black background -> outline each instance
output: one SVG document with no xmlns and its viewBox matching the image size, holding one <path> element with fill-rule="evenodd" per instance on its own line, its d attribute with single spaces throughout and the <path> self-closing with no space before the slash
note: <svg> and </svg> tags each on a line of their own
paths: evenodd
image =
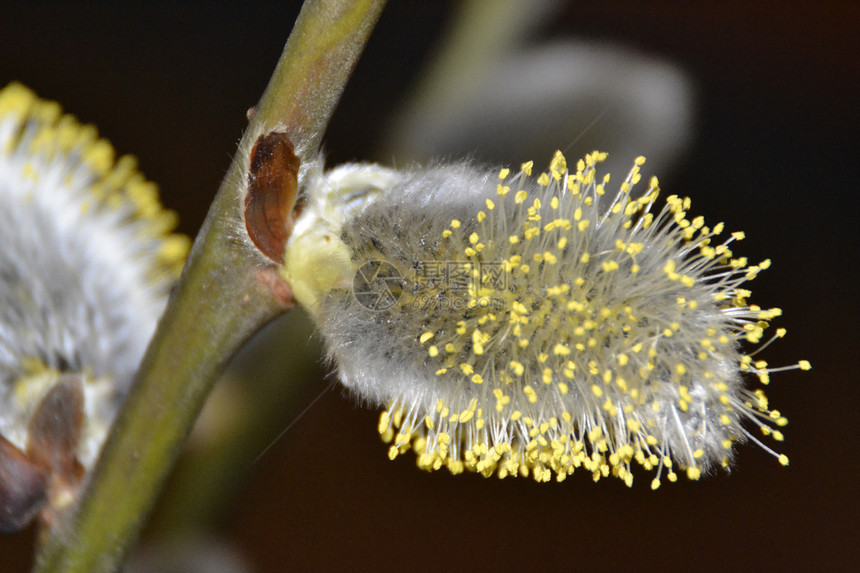
<svg viewBox="0 0 860 573">
<path fill-rule="evenodd" d="M 858 131 L 860 127 L 860 10 L 855 2 L 696 3 L 611 1 L 573 3 L 552 27 L 549 35 L 615 40 L 677 62 L 696 83 L 698 108 L 695 141 L 679 170 L 661 183 L 666 192 L 692 196 L 695 213 L 747 232 L 743 253 L 752 259 L 773 258 L 773 267 L 754 281 L 754 300 L 783 308 L 788 336 L 766 352 L 771 365 L 810 359 L 814 370 L 774 375 L 767 396 L 790 420 L 784 450 L 792 460 L 787 469 L 756 447 L 743 448 L 732 473 L 650 491 L 648 476 L 640 475 L 632 490 L 611 479 L 593 485 L 588 475 L 575 475 L 560 485 L 416 471 L 410 455 L 390 463 L 375 431 L 377 412 L 361 408 L 338 391 L 329 392 L 248 475 L 248 482 L 221 527 L 259 571 L 357 569 L 470 570 L 810 570 L 847 569 L 857 556 L 858 371 L 854 369 L 858 339 Z M 180 213 L 183 230 L 193 235 L 201 223 L 246 123 L 244 113 L 261 94 L 298 11 L 297 1 L 252 6 L 148 4 L 144 6 L 25 4 L 0 7 L 0 85 L 17 79 L 99 129 L 121 153 L 135 153 L 145 174 L 161 186 L 164 203 Z M 393 2 L 386 10 L 333 120 L 325 142 L 330 164 L 351 159 L 371 159 L 386 118 L 420 69 L 452 8 L 447 2 Z M 27 570 L 34 532 L 0 539 L 0 570 Z M 325 382 L 309 381 L 308 401 Z M 285 412 L 285 425 L 296 412 Z"/>
</svg>

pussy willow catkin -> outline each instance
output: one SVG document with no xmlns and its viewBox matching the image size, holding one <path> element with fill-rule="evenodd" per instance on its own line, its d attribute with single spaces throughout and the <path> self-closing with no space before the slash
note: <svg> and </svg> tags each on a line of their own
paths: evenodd
<svg viewBox="0 0 860 573">
<path fill-rule="evenodd" d="M 160 207 L 156 187 L 137 171 L 135 159 L 127 156 L 115 160 L 113 149 L 91 126 L 82 126 L 53 102 L 42 101 L 20 84 L 11 84 L 0 91 L 0 435 L 24 452 L 27 448 L 28 423 L 45 396 L 64 375 L 71 374 L 81 379 L 84 401 L 83 426 L 75 457 L 87 469 L 95 460 L 119 404 L 130 383 L 166 303 L 168 290 L 180 272 L 190 243 L 187 237 L 169 233 L 176 226 L 176 215 Z"/>
<path fill-rule="evenodd" d="M 671 196 L 656 210 L 659 187 L 654 177 L 642 197 L 633 198 L 630 191 L 640 179 L 641 156 L 615 193 L 607 193 L 609 176 L 598 177 L 596 167 L 607 155 L 595 151 L 571 169 L 558 151 L 546 172 L 534 175 L 531 161 L 514 173 L 507 168 L 490 172 L 464 163 L 398 172 L 370 165 L 349 165 L 335 169 L 310 184 L 308 200 L 287 247 L 285 273 L 299 301 L 309 307 L 343 383 L 364 401 L 386 405 L 378 425 L 392 458 L 412 448 L 422 469 L 474 470 L 487 476 L 530 475 L 538 481 L 561 480 L 580 467 L 597 479 L 613 474 L 631 485 L 633 461 L 654 473 L 652 488 L 658 488 L 663 476 L 675 482 L 679 470 L 694 480 L 713 467 L 730 464 L 735 442 L 751 439 L 787 465 L 788 458 L 760 442 L 753 431 L 781 442 L 786 418 L 770 407 L 763 391 L 747 387 L 756 379 L 765 385 L 773 371 L 809 367 L 808 362 L 774 369 L 750 352 L 785 334 L 782 328 L 763 344 L 764 331 L 781 310 L 751 305 L 745 284 L 770 265 L 768 260 L 752 265 L 731 251 L 744 233 L 723 234 L 723 223 L 708 227 L 701 216 L 689 217 L 690 199 Z"/>
</svg>

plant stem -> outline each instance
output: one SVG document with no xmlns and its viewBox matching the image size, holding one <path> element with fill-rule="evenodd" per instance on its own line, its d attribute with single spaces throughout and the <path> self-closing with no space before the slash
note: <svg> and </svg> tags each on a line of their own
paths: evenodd
<svg viewBox="0 0 860 573">
<path fill-rule="evenodd" d="M 175 547 L 208 533 L 235 508 L 240 489 L 250 473 L 255 473 L 255 459 L 263 455 L 263 465 L 272 464 L 272 453 L 264 454 L 270 446 L 280 444 L 282 432 L 302 416 L 300 411 L 331 386 L 317 384 L 323 374 L 319 360 L 322 351 L 319 339 L 311 336 L 314 327 L 305 313 L 293 312 L 272 322 L 235 356 L 213 390 L 159 498 L 144 534 L 148 550 L 161 545 Z M 293 384 L 285 385 L 284 380 L 291 380 Z"/>
<path fill-rule="evenodd" d="M 269 84 L 257 108 L 196 241 L 175 294 L 166 311 L 78 506 L 69 512 L 62 523 L 43 531 L 35 570 L 43 572 L 88 572 L 117 570 L 135 540 L 180 449 L 219 374 L 233 353 L 258 329 L 287 309 L 283 299 L 272 292 L 273 269 L 249 249 L 250 243 L 236 238 L 237 232 L 245 233 L 241 199 L 247 176 L 250 149 L 258 136 L 273 130 L 285 131 L 292 141 L 303 165 L 316 154 L 322 134 L 358 57 L 384 5 L 384 0 L 307 0 L 304 5 Z"/>
</svg>

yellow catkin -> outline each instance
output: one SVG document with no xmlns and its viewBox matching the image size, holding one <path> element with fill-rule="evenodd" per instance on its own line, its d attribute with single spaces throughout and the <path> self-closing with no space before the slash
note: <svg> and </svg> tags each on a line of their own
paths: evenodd
<svg viewBox="0 0 860 573">
<path fill-rule="evenodd" d="M 388 410 L 403 413 L 390 427 L 403 436 L 393 446 L 415 449 L 420 468 L 476 471 L 484 475 L 528 475 L 539 481 L 560 480 L 581 468 L 597 479 L 612 475 L 632 485 L 634 463 L 655 472 L 651 488 L 676 481 L 679 473 L 694 481 L 731 458 L 733 444 L 751 436 L 743 421 L 756 418 L 768 429 L 788 422 L 738 379 L 744 372 L 761 381 L 778 368 L 746 358 L 740 346 L 759 343 L 766 327 L 780 313 L 748 304 L 749 292 L 739 287 L 753 278 L 747 265 L 732 266 L 731 242 L 743 239 L 742 232 L 720 240 L 721 224 L 709 229 L 702 218 L 689 216 L 690 199 L 671 196 L 658 208 L 659 182 L 652 177 L 644 194 L 631 197 L 645 159 L 640 157 L 612 199 L 605 177 L 596 175 L 596 167 L 607 155 L 595 152 L 572 165 L 557 151 L 547 171 L 533 176 L 533 162 L 489 176 L 475 175 L 477 190 L 463 190 L 479 208 L 462 210 L 444 229 L 423 228 L 419 248 L 382 227 L 392 219 L 420 220 L 409 202 L 397 196 L 398 211 L 384 219 L 358 216 L 353 230 L 342 231 L 353 261 L 444 261 L 429 279 L 422 275 L 409 284 L 415 267 L 402 266 L 397 301 L 390 311 L 367 318 L 380 334 L 379 346 L 393 348 L 403 364 L 385 364 L 383 351 L 368 357 L 350 354 L 335 327 L 321 327 L 341 371 L 375 379 L 388 376 L 409 394 L 391 393 Z M 339 301 L 353 295 L 345 291 L 329 297 L 328 315 L 337 316 Z M 784 436 L 771 428 L 768 437 L 780 442 Z M 801 361 L 793 368 L 810 369 L 809 362 Z M 374 246 L 364 239 L 378 231 Z M 355 328 L 363 337 L 368 321 Z M 754 274 L 770 265 L 766 261 L 756 266 Z M 367 361 L 365 370 L 349 361 Z M 434 407 L 440 397 L 446 407 Z M 775 452 L 781 464 L 788 459 Z"/>
</svg>

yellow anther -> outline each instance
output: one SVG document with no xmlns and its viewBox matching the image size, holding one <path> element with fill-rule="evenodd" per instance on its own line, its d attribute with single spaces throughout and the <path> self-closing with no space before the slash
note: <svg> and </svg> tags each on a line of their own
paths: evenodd
<svg viewBox="0 0 860 573">
<path fill-rule="evenodd" d="M 553 380 L 552 371 L 550 368 L 545 368 L 542 373 L 542 380 L 544 384 L 551 384 Z"/>
<path fill-rule="evenodd" d="M 509 361 L 509 368 L 514 371 L 517 376 L 522 376 L 524 372 L 524 367 L 522 363 L 515 361 Z"/>
</svg>

